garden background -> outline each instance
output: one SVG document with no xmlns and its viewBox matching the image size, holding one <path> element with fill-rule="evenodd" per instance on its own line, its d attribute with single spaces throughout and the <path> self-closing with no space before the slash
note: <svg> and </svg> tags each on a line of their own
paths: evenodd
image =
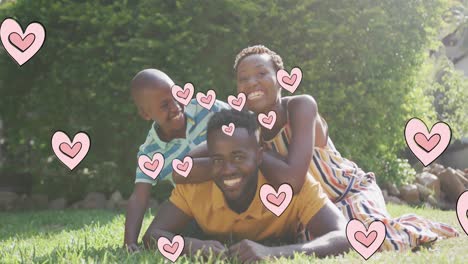
<svg viewBox="0 0 468 264">
<path fill-rule="evenodd" d="M 264 44 L 280 54 L 288 71 L 298 65 L 305 75 L 297 92 L 311 94 L 317 101 L 320 112 L 328 122 L 331 137 L 342 155 L 353 160 L 365 170 L 375 172 L 380 185 L 389 182 L 399 184 L 413 180 L 415 170 L 406 159 L 412 157 L 407 150 L 403 134 L 404 126 L 410 117 L 419 117 L 430 126 L 440 120 L 451 125 L 454 142 L 468 135 L 468 83 L 462 72 L 456 71 L 451 60 L 445 55 L 443 37 L 455 32 L 465 32 L 468 24 L 466 1 L 435 0 L 349 1 L 334 0 L 184 1 L 142 0 L 85 1 L 17 0 L 0 4 L 0 20 L 13 16 L 24 28 L 31 22 L 40 21 L 46 29 L 46 41 L 40 51 L 21 68 L 1 48 L 0 53 L 0 118 L 3 122 L 0 174 L 3 181 L 26 178 L 27 192 L 48 194 L 50 199 L 64 196 L 70 203 L 93 191 L 109 194 L 118 189 L 127 198 L 133 189 L 138 147 L 143 143 L 150 125 L 138 117 L 129 92 L 129 83 L 134 74 L 145 68 L 158 68 L 169 74 L 178 85 L 192 81 L 196 91 L 216 90 L 218 99 L 224 100 L 235 91 L 233 64 L 235 56 L 241 49 L 253 44 Z M 63 130 L 70 136 L 83 130 L 91 137 L 91 148 L 88 155 L 76 169 L 71 172 L 53 155 L 50 136 L 57 130 Z"/>
</svg>

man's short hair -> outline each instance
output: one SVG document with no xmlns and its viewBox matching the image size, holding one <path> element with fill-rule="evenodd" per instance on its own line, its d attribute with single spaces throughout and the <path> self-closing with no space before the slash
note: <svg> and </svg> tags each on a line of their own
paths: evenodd
<svg viewBox="0 0 468 264">
<path fill-rule="evenodd" d="M 236 129 L 241 128 L 245 128 L 248 132 L 249 135 L 255 134 L 258 144 L 259 137 L 257 121 L 256 117 L 254 113 L 249 111 L 238 111 L 234 109 L 224 109 L 219 112 L 214 113 L 214 114 L 209 121 L 207 127 L 207 136 L 211 132 L 218 129 L 222 129 L 223 124 L 227 126 L 231 123 L 233 123 Z"/>
</svg>

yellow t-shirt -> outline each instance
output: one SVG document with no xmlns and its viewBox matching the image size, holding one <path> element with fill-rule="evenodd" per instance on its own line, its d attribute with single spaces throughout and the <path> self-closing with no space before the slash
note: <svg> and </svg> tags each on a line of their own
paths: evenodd
<svg viewBox="0 0 468 264">
<path fill-rule="evenodd" d="M 260 241 L 268 239 L 277 239 L 293 238 L 299 225 L 306 227 L 311 218 L 322 208 L 328 199 L 319 184 L 308 174 L 306 180 L 300 192 L 294 196 L 290 204 L 279 218 L 266 208 L 261 201 L 259 193 L 260 187 L 267 182 L 263 175 L 259 172 L 256 194 L 251 204 L 247 210 L 240 214 L 238 214 L 230 209 L 224 198 L 222 191 L 211 181 L 198 184 L 177 184 L 169 199 L 173 204 L 187 215 L 194 218 L 205 234 L 217 240 L 224 241 L 246 239 L 256 241 Z"/>
</svg>

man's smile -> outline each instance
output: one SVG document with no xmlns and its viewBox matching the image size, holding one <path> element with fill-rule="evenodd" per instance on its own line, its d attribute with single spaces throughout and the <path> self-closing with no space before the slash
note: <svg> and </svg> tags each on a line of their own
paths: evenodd
<svg viewBox="0 0 468 264">
<path fill-rule="evenodd" d="M 238 187 L 238 184 L 239 186 L 242 180 L 242 177 L 235 177 L 237 178 L 227 179 L 223 180 L 223 184 L 230 189 Z"/>
</svg>

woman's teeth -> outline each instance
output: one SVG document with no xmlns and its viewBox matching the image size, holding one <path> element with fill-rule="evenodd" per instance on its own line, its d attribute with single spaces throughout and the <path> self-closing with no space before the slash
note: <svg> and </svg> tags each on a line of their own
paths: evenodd
<svg viewBox="0 0 468 264">
<path fill-rule="evenodd" d="M 239 183 L 240 183 L 241 179 L 242 178 L 238 178 L 236 179 L 224 180 L 224 183 L 225 185 L 230 187 L 235 185 Z"/>
<path fill-rule="evenodd" d="M 248 95 L 248 99 L 251 100 L 257 99 L 258 98 L 264 95 L 265 94 L 261 91 L 255 91 L 257 92 L 253 92 Z"/>
</svg>

